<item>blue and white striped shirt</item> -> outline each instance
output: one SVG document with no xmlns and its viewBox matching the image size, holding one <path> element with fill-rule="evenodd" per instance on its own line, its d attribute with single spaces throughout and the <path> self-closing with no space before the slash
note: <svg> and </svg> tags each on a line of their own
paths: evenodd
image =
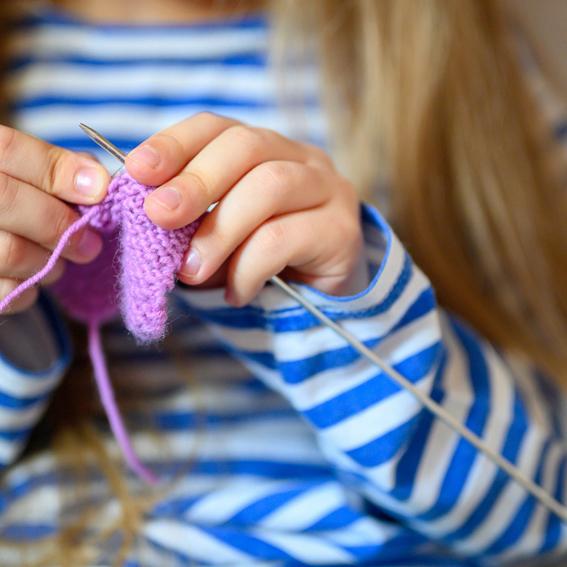
<svg viewBox="0 0 567 567">
<path fill-rule="evenodd" d="M 223 289 L 178 289 L 173 295 L 170 346 L 138 348 L 117 322 L 106 329 L 106 344 L 112 375 L 124 399 L 128 425 L 141 458 L 162 477 L 160 498 L 147 511 L 125 565 L 402 565 L 472 565 L 510 561 L 567 548 L 567 529 L 476 450 L 423 409 L 417 401 L 276 288 L 267 286 L 250 305 L 236 309 L 223 302 Z M 127 151 L 156 131 L 198 111 L 209 110 L 325 145 L 325 122 L 319 106 L 316 75 L 307 70 L 294 81 L 307 103 L 307 120 L 293 120 L 276 103 L 276 83 L 267 56 L 270 25 L 261 15 L 207 24 L 168 26 L 91 25 L 47 9 L 25 21 L 15 36 L 8 80 L 14 126 L 72 150 L 96 151 L 76 127 L 80 121 L 94 126 Z M 566 482 L 567 450 L 555 391 L 526 363 L 503 355 L 461 322 L 437 307 L 433 289 L 388 225 L 372 206 L 360 205 L 370 282 L 365 290 L 350 297 L 333 297 L 303 284 L 300 291 L 512 462 L 561 500 Z M 22 548 L 11 544 L 38 542 L 58 532 L 91 506 L 93 533 L 120 519 L 120 510 L 105 479 L 92 460 L 86 493 L 74 492 L 74 477 L 62 474 L 50 450 L 16 460 L 70 361 L 70 347 L 64 324 L 47 297 L 27 313 L 3 319 L 0 328 L 0 464 L 6 467 L 0 485 L 0 555 L 3 565 L 22 565 Z M 91 560 L 92 565 L 110 565 L 119 541 L 107 537 Z M 132 495 L 149 490 L 124 470 Z M 105 446 L 116 456 L 113 438 L 105 431 Z M 99 153 L 111 169 L 117 165 Z"/>
</svg>

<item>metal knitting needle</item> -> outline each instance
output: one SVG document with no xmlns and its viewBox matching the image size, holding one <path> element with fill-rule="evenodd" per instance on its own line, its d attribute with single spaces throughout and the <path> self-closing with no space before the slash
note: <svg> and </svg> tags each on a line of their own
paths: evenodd
<svg viewBox="0 0 567 567">
<path fill-rule="evenodd" d="M 82 130 L 97 144 L 108 153 L 110 154 L 118 160 L 123 164 L 125 160 L 126 154 L 92 128 L 82 123 L 78 124 Z"/>
<path fill-rule="evenodd" d="M 291 286 L 277 276 L 271 276 L 270 281 L 299 303 L 321 322 L 342 337 L 360 354 L 377 366 L 388 376 L 400 386 L 410 392 L 419 400 L 421 404 L 453 430 L 468 441 L 498 467 L 503 470 L 546 508 L 557 515 L 561 520 L 567 523 L 567 507 L 562 504 L 543 488 L 534 482 L 517 467 L 492 449 L 477 435 L 461 423 L 441 406 L 420 390 L 409 380 L 386 363 L 375 353 L 345 329 L 327 316 L 317 307 Z M 79 124 L 84 132 L 97 144 L 124 164 L 127 155 L 93 129 L 83 124 Z"/>
</svg>

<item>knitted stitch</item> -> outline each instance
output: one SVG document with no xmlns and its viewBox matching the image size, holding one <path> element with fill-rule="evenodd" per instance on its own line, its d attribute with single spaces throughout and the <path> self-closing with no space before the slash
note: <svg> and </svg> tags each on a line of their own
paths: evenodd
<svg viewBox="0 0 567 567">
<path fill-rule="evenodd" d="M 167 294 L 175 287 L 175 277 L 191 239 L 199 224 L 200 219 L 182 228 L 170 231 L 161 228 L 150 221 L 143 208 L 144 199 L 154 188 L 139 184 L 126 173 L 121 173 L 110 182 L 106 198 L 99 205 L 78 207 L 83 214 L 92 209 L 97 211 L 89 224 L 99 230 L 104 238 L 104 250 L 92 263 L 80 265 L 69 263 L 63 277 L 51 287 L 62 304 L 71 316 L 85 323 L 96 321 L 103 323 L 116 316 L 118 304 L 126 326 L 141 344 L 162 339 L 165 335 L 167 319 Z M 119 284 L 117 288 L 117 277 L 119 273 Z"/>
<path fill-rule="evenodd" d="M 77 207 L 83 216 L 66 230 L 44 268 L 24 282 L 0 302 L 0 312 L 27 289 L 40 281 L 52 270 L 72 235 L 87 224 L 99 230 L 103 238 L 103 249 L 97 258 L 88 264 L 67 263 L 64 274 L 51 288 L 61 304 L 71 317 L 87 325 L 89 330 L 89 351 L 101 400 L 116 439 L 130 468 L 150 484 L 156 481 L 155 475 L 141 464 L 133 449 L 114 397 L 100 340 L 100 326 L 115 317 L 120 309 L 126 326 L 140 343 L 145 343 L 162 339 L 166 333 L 167 315 L 167 294 L 175 287 L 175 276 L 192 237 L 200 224 L 201 218 L 182 228 L 170 231 L 160 228 L 149 220 L 143 208 L 144 199 L 155 188 L 141 185 L 123 171 L 110 182 L 105 199 L 98 205 Z"/>
</svg>

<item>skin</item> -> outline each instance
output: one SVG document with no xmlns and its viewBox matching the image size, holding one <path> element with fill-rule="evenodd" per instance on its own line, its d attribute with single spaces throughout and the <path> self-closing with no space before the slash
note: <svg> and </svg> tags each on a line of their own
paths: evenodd
<svg viewBox="0 0 567 567">
<path fill-rule="evenodd" d="M 63 233 L 79 216 L 65 203 L 94 204 L 102 199 L 109 181 L 109 176 L 105 169 L 90 157 L 59 148 L 5 126 L 0 126 L 0 296 L 4 297 L 22 281 L 39 270 L 46 262 L 50 251 L 54 248 Z M 72 238 L 63 255 L 66 259 L 81 263 L 91 261 L 100 252 L 102 244 L 100 237 L 93 230 L 83 229 Z M 30 289 L 10 305 L 8 312 L 20 311 L 32 305 L 37 296 L 37 289 Z M 43 282 L 48 283 L 54 281 L 61 275 L 64 265 L 60 260 L 56 267 Z"/>
<path fill-rule="evenodd" d="M 126 163 L 129 173 L 140 182 L 159 187 L 146 201 L 145 209 L 152 222 L 169 229 L 189 224 L 213 203 L 219 202 L 197 231 L 179 274 L 180 281 L 193 286 L 226 286 L 226 300 L 236 306 L 248 304 L 273 274 L 305 282 L 336 296 L 359 291 L 356 277 L 362 270 L 362 238 L 358 215 L 358 202 L 353 186 L 336 171 L 329 157 L 315 147 L 292 141 L 272 131 L 248 126 L 224 117 L 201 113 L 156 134 L 131 153 Z M 60 149 L 6 127 L 0 127 L 0 297 L 4 297 L 22 280 L 39 270 L 65 229 L 77 218 L 67 203 L 97 203 L 103 198 L 109 175 L 89 158 Z M 55 4 L 84 20 L 129 23 L 201 21 L 262 8 L 262 0 L 80 0 L 60 0 Z M 100 252 L 100 238 L 88 229 L 75 236 L 63 257 L 76 262 L 89 262 Z M 30 290 L 10 307 L 11 312 L 27 308 L 35 299 L 37 290 Z M 532 2 L 525 0 L 506 6 L 520 22 Z M 557 11 L 560 2 L 537 3 L 539 14 Z M 76 190 L 76 180 L 91 181 L 92 196 Z M 62 273 L 62 261 L 46 281 L 51 282 Z M 195 258 L 201 261 L 195 272 Z"/>
<path fill-rule="evenodd" d="M 357 195 L 351 184 L 336 171 L 330 158 L 317 147 L 293 141 L 267 129 L 254 128 L 225 117 L 202 112 L 152 136 L 128 155 L 126 170 L 139 182 L 159 187 L 145 200 L 145 210 L 151 220 L 163 228 L 172 229 L 191 223 L 216 202 L 216 207 L 206 216 L 192 242 L 178 276 L 186 284 L 205 287 L 226 286 L 226 301 L 238 307 L 251 301 L 271 276 L 276 274 L 312 285 L 335 296 L 355 291 L 355 280 L 362 267 L 362 240 Z M 6 296 L 19 282 L 39 270 L 63 233 L 78 216 L 67 203 L 93 204 L 103 199 L 109 180 L 107 172 L 91 158 L 58 148 L 5 126 L 0 126 L 0 297 Z M 64 0 L 63 7 L 86 19 L 94 13 L 99 20 L 120 21 L 134 13 L 136 21 L 168 19 L 177 12 L 177 21 L 189 21 L 219 15 L 220 4 L 205 1 L 139 0 L 136 10 L 128 10 L 129 2 L 99 0 L 86 3 Z M 76 262 L 89 262 L 100 252 L 101 240 L 95 232 L 87 228 L 73 238 L 63 257 Z M 11 305 L 10 312 L 21 311 L 33 304 L 38 292 L 32 289 Z M 223 2 L 224 13 L 243 11 L 243 3 Z M 63 273 L 62 261 L 45 282 L 52 282 Z M 246 8 L 257 7 L 257 3 L 246 3 Z"/>
<path fill-rule="evenodd" d="M 159 186 L 145 201 L 145 211 L 152 221 L 166 229 L 180 228 L 198 218 L 213 203 L 219 203 L 204 219 L 194 237 L 178 278 L 186 284 L 227 285 L 226 300 L 236 306 L 244 305 L 253 299 L 270 277 L 283 271 L 285 276 L 308 283 L 328 293 L 341 294 L 350 290 L 362 259 L 362 238 L 356 193 L 352 185 L 337 172 L 328 156 L 317 147 L 293 141 L 271 130 L 251 127 L 229 118 L 203 112 L 158 133 L 131 152 L 126 161 L 127 171 L 142 184 Z"/>
</svg>

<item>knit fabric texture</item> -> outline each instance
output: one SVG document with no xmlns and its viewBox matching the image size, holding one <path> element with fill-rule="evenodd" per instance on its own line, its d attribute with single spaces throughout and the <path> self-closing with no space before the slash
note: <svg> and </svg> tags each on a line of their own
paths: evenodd
<svg viewBox="0 0 567 567">
<path fill-rule="evenodd" d="M 165 335 L 168 316 L 167 295 L 175 286 L 175 277 L 191 239 L 200 224 L 200 218 L 189 225 L 176 230 L 164 230 L 150 221 L 143 208 L 145 198 L 154 188 L 139 183 L 123 171 L 112 179 L 105 198 L 99 205 L 78 207 L 83 217 L 62 236 L 60 246 L 82 225 L 89 224 L 101 233 L 104 243 L 102 251 L 94 261 L 81 265 L 68 262 L 63 276 L 51 288 L 68 315 L 88 325 L 89 351 L 100 396 L 112 430 L 128 465 L 140 478 L 151 484 L 158 481 L 152 471 L 145 467 L 136 455 L 115 398 L 100 338 L 100 326 L 112 319 L 121 311 L 125 325 L 141 344 L 162 339 Z M 51 257 L 52 264 L 58 250 Z"/>
<path fill-rule="evenodd" d="M 115 317 L 120 309 L 126 327 L 141 344 L 162 339 L 165 335 L 168 315 L 167 304 L 167 294 L 175 287 L 175 277 L 191 239 L 199 225 L 200 219 L 178 230 L 165 230 L 152 223 L 143 209 L 144 198 L 155 188 L 141 185 L 125 172 L 121 172 L 111 180 L 106 198 L 99 205 L 79 207 L 80 212 L 93 215 L 88 223 L 102 234 L 104 241 L 103 252 L 92 262 L 80 265 L 68 262 L 64 275 L 52 287 L 53 292 L 70 316 L 84 323 L 104 323 Z"/>
</svg>

